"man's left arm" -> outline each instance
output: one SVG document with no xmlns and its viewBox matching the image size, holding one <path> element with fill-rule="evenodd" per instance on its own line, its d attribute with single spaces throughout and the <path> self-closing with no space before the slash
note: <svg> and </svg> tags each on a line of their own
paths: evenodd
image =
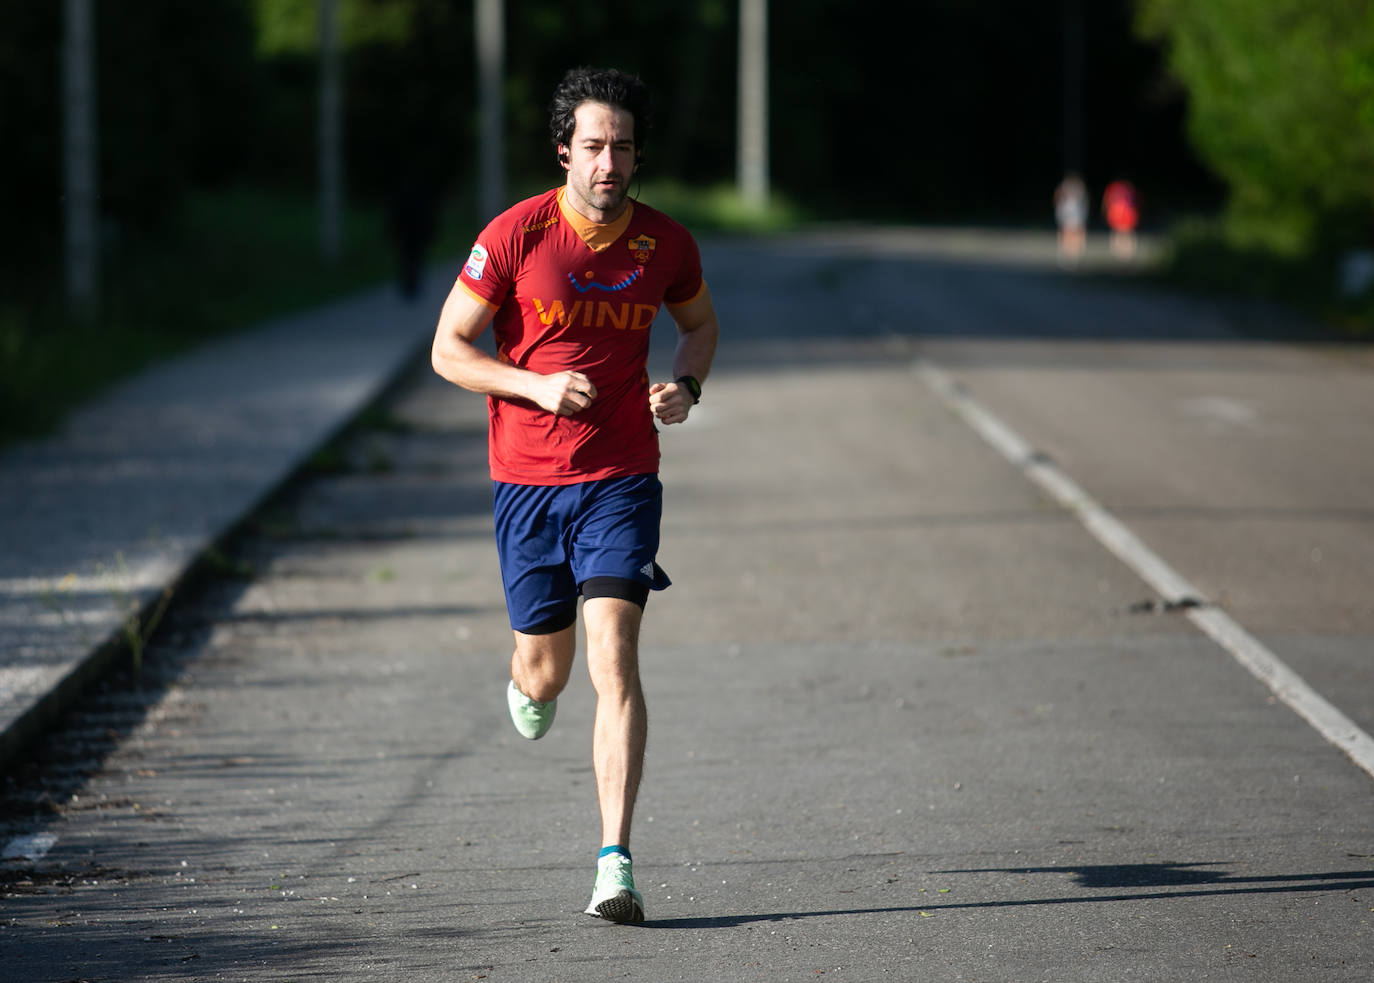
<svg viewBox="0 0 1374 983">
<path fill-rule="evenodd" d="M 669 305 L 668 310 L 678 327 L 679 337 L 673 361 L 673 382 L 653 384 L 650 389 L 650 407 L 656 419 L 666 425 L 683 422 L 698 399 L 699 392 L 693 393 L 688 382 L 678 381 L 690 376 L 700 388 L 709 373 L 718 340 L 719 326 L 708 288 L 703 284 L 701 291 L 692 301 L 679 305 Z"/>
</svg>

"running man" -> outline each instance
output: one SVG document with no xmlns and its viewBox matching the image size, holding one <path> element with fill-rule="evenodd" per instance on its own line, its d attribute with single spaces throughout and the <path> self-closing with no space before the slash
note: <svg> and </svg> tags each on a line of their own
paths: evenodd
<svg viewBox="0 0 1374 983">
<path fill-rule="evenodd" d="M 550 133 L 565 184 L 518 204 L 493 220 L 479 236 L 441 312 L 432 352 L 432 366 L 444 379 L 488 397 L 489 449 L 498 554 L 514 643 L 507 702 L 515 728 L 529 740 L 547 733 L 574 662 L 578 597 L 582 599 L 588 670 L 597 695 L 592 754 L 602 825 L 602 847 L 588 913 L 620 923 L 644 920 L 643 897 L 634 887 L 629 842 L 647 735 L 647 713 L 639 676 L 638 638 L 647 597 L 671 583 L 656 561 L 662 503 L 657 426 L 686 421 L 710 370 L 719 330 L 696 243 L 686 230 L 668 217 L 628 197 L 630 180 L 639 166 L 651 116 L 651 95 L 642 80 L 613 70 L 573 69 L 556 88 L 549 110 Z M 670 382 L 648 380 L 649 326 L 665 304 L 679 329 Z M 498 353 L 494 359 L 474 345 L 490 322 Z"/>
</svg>

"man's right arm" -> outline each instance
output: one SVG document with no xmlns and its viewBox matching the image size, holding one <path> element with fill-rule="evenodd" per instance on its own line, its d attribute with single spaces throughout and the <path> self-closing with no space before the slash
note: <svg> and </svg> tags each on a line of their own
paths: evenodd
<svg viewBox="0 0 1374 983">
<path fill-rule="evenodd" d="M 545 375 L 520 368 L 492 357 L 474 344 L 493 317 L 494 310 L 467 291 L 460 282 L 455 282 L 441 312 L 431 352 L 432 367 L 440 376 L 461 387 L 480 394 L 527 400 L 552 413 L 569 416 L 588 407 L 597 395 L 590 380 L 580 373 L 568 371 Z"/>
</svg>

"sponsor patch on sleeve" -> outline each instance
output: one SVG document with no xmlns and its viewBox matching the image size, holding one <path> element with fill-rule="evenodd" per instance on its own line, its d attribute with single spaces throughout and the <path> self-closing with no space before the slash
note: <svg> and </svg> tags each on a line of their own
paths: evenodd
<svg viewBox="0 0 1374 983">
<path fill-rule="evenodd" d="M 487 252 L 479 243 L 474 245 L 467 261 L 462 271 L 473 280 L 482 280 L 487 260 Z"/>
</svg>

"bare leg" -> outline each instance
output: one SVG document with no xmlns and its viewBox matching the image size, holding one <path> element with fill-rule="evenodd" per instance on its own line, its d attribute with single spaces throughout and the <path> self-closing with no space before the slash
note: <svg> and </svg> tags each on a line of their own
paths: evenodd
<svg viewBox="0 0 1374 983">
<path fill-rule="evenodd" d="M 562 631 L 546 635 L 531 635 L 515 632 L 515 649 L 511 663 L 511 677 L 518 689 L 528 698 L 541 702 L 547 702 L 556 698 L 569 682 L 575 652 L 574 625 Z"/>
<path fill-rule="evenodd" d="M 628 846 L 634 805 L 642 774 L 647 735 L 647 712 L 639 676 L 638 640 L 643 611 L 634 603 L 616 598 L 601 597 L 585 600 L 583 610 L 588 642 L 588 668 L 597 697 L 593 747 L 593 756 L 603 828 L 603 846 L 615 845 Z"/>
</svg>

